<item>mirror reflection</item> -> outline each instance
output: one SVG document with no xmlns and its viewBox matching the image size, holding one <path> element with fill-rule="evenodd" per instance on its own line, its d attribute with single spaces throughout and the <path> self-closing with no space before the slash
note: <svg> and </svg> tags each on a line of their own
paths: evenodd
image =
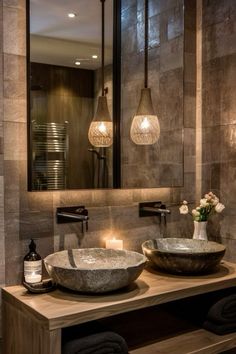
<svg viewBox="0 0 236 354">
<path fill-rule="evenodd" d="M 89 128 L 97 108 L 98 97 L 102 95 L 101 36 L 102 17 L 100 1 L 74 0 L 64 1 L 60 0 L 30 0 L 30 109 L 30 149 L 29 154 L 30 166 L 30 190 L 46 190 L 88 188 L 112 188 L 113 184 L 112 163 L 112 146 L 93 146 L 88 139 Z M 113 22 L 113 0 L 106 0 L 104 5 L 105 9 L 104 58 L 104 94 L 107 99 L 109 113 L 112 118 L 112 91 L 113 71 L 112 54 Z"/>
<path fill-rule="evenodd" d="M 184 71 L 184 0 L 148 0 L 147 20 L 145 21 L 145 0 L 139 1 L 122 1 L 121 36 L 121 70 L 122 74 L 121 87 L 121 179 L 122 188 L 147 188 L 183 186 L 183 159 Z M 148 38 L 145 38 L 145 22 L 147 27 Z M 149 61 L 145 67 L 145 56 Z M 145 43 L 148 47 L 147 53 Z M 152 104 L 150 98 L 151 92 Z"/>
<path fill-rule="evenodd" d="M 184 67 L 184 0 L 148 0 L 148 13 L 145 17 L 145 0 L 124 1 L 114 0 L 104 0 L 104 67 L 102 63 L 102 2 L 98 0 L 39 0 L 29 0 L 30 44 L 29 86 L 30 93 L 28 102 L 29 110 L 29 190 L 40 190 L 108 188 L 118 187 L 127 188 L 183 187 Z M 116 39 L 113 44 L 113 31 Z"/>
</svg>

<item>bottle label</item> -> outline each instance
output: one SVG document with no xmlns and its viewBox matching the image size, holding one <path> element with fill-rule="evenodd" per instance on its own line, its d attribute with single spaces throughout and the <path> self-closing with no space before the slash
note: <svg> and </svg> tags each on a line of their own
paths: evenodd
<svg viewBox="0 0 236 354">
<path fill-rule="evenodd" d="M 24 273 L 25 281 L 28 283 L 36 283 L 41 281 L 42 279 L 42 260 L 37 260 L 39 261 L 24 261 Z"/>
</svg>

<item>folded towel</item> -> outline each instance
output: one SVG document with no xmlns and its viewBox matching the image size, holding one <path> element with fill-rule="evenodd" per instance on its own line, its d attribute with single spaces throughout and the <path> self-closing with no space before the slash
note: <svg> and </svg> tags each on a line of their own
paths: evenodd
<svg viewBox="0 0 236 354">
<path fill-rule="evenodd" d="M 90 321 L 92 322 L 85 323 L 78 325 L 73 326 L 64 328 L 62 332 L 62 344 L 66 343 L 77 338 L 81 338 L 89 336 L 98 333 L 110 331 L 110 329 L 102 323 L 99 321 Z"/>
<path fill-rule="evenodd" d="M 236 330 L 236 323 L 232 324 L 233 323 L 225 324 L 227 323 L 221 324 L 217 324 L 209 321 L 205 321 L 203 324 L 203 328 L 214 333 L 218 335 L 223 335 L 235 332 Z"/>
<path fill-rule="evenodd" d="M 224 297 L 218 301 L 212 306 L 208 312 L 206 319 L 211 322 L 217 324 L 221 325 L 226 324 L 232 324 L 236 326 L 236 294 L 233 294 L 228 296 Z"/>
<path fill-rule="evenodd" d="M 93 334 L 85 337 L 73 339 L 63 345 L 62 353 L 65 354 L 124 354 L 128 354 L 128 348 L 126 343 L 124 339 L 119 335 L 113 332 L 103 332 L 101 333 Z"/>
</svg>

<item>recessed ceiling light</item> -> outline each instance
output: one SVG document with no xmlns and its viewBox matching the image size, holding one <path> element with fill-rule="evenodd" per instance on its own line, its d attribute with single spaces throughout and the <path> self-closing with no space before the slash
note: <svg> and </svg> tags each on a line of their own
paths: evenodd
<svg viewBox="0 0 236 354">
<path fill-rule="evenodd" d="M 78 66 L 82 63 L 80 61 L 76 60 L 75 63 L 75 65 L 79 65 Z"/>
<path fill-rule="evenodd" d="M 93 60 L 94 59 L 97 59 L 99 57 L 96 55 L 92 55 Z"/>
<path fill-rule="evenodd" d="M 70 18 L 74 18 L 78 15 L 75 13 L 68 13 L 68 17 Z"/>
</svg>

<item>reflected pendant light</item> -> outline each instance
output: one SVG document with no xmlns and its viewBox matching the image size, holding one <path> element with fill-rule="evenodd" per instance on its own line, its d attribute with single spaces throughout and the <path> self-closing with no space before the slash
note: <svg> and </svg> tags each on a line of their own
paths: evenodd
<svg viewBox="0 0 236 354">
<path fill-rule="evenodd" d="M 101 56 L 102 60 L 101 67 L 102 92 L 102 96 L 99 96 L 97 106 L 96 112 L 92 121 L 89 128 L 88 137 L 91 144 L 95 147 L 108 147 L 112 145 L 113 141 L 113 126 L 108 108 L 107 99 L 105 95 L 104 80 L 104 36 L 105 30 L 104 32 L 105 27 L 104 22 L 105 24 L 104 17 L 105 13 L 104 10 L 105 0 L 100 0 L 102 5 L 102 41 Z"/>
<path fill-rule="evenodd" d="M 151 90 L 148 86 L 148 0 L 145 0 L 145 25 L 144 34 L 145 38 L 144 59 L 144 87 L 141 91 L 141 95 L 138 108 L 136 114 L 133 118 L 130 131 L 130 135 L 133 142 L 138 145 L 150 145 L 154 144 L 158 141 L 160 134 L 160 127 L 158 117 L 155 115 L 152 102 L 151 94 Z"/>
</svg>

